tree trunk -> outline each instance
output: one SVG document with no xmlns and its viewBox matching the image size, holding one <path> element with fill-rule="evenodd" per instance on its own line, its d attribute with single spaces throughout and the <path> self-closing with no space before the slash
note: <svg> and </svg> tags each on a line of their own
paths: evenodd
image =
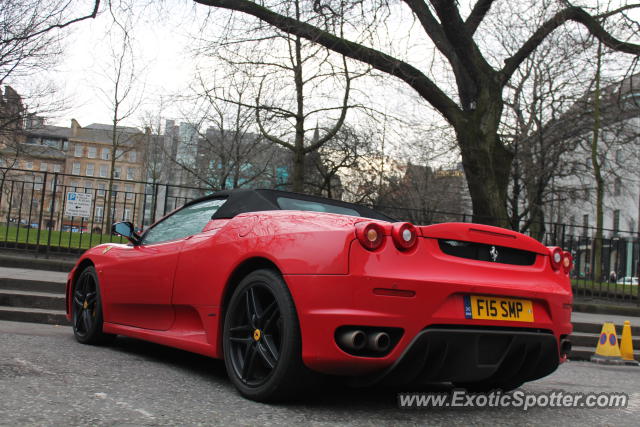
<svg viewBox="0 0 640 427">
<path fill-rule="evenodd" d="M 304 189 L 305 152 L 304 141 L 305 132 L 304 125 L 305 118 L 304 113 L 304 87 L 302 71 L 302 41 L 300 36 L 295 36 L 295 58 L 293 66 L 294 78 L 296 93 L 296 102 L 297 106 L 296 117 L 294 151 L 293 155 L 294 159 L 293 164 L 293 191 L 303 193 Z M 299 17 L 299 5 L 296 1 L 296 17 Z"/>
<path fill-rule="evenodd" d="M 603 232 L 603 215 L 604 179 L 602 174 L 598 148 L 601 122 L 600 106 L 601 96 L 600 90 L 601 68 L 602 44 L 599 42 L 597 51 L 594 102 L 594 122 L 592 139 L 591 144 L 591 159 L 596 186 L 596 235 L 593 243 L 594 263 L 592 270 L 594 273 L 594 280 L 602 281 L 602 254 Z"/>
<path fill-rule="evenodd" d="M 292 186 L 292 191 L 301 193 L 304 192 L 304 178 L 305 154 L 303 149 L 293 151 L 293 163 Z"/>
<path fill-rule="evenodd" d="M 473 206 L 473 222 L 504 227 L 509 227 L 509 222 L 507 208 L 507 191 L 513 157 L 513 153 L 503 145 L 497 134 L 497 129 L 501 114 L 501 101 L 497 99 L 483 99 L 485 105 L 481 105 L 479 100 L 477 110 L 465 113 L 465 119 L 454 125 L 463 161 L 463 165 Z"/>
</svg>

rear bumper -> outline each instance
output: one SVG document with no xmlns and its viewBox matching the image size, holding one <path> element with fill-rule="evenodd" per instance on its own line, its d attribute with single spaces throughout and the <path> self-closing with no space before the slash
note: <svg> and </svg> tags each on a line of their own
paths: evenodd
<svg viewBox="0 0 640 427">
<path fill-rule="evenodd" d="M 381 277 L 365 275 L 284 275 L 295 302 L 302 335 L 302 355 L 305 365 L 315 371 L 336 375 L 374 377 L 387 371 L 406 358 L 410 348 L 426 357 L 431 357 L 434 343 L 439 342 L 447 347 L 447 365 L 463 372 L 469 348 L 476 348 L 480 362 L 484 360 L 480 355 L 485 354 L 484 343 L 494 338 L 480 338 L 495 335 L 505 336 L 501 333 L 485 335 L 491 331 L 511 331 L 509 350 L 505 349 L 503 356 L 522 351 L 521 343 L 525 342 L 525 350 L 531 346 L 530 352 L 536 352 L 530 333 L 541 333 L 540 351 L 550 360 L 556 361 L 552 368 L 538 368 L 535 372 L 551 372 L 561 359 L 559 349 L 561 339 L 573 330 L 570 322 L 572 295 L 560 285 L 534 289 L 530 286 L 518 286 L 494 284 L 483 286 L 477 284 L 430 281 L 426 279 Z M 524 298 L 532 300 L 535 322 L 524 322 L 465 319 L 463 296 L 469 294 L 477 294 Z M 345 325 L 402 329 L 402 335 L 390 352 L 381 357 L 365 357 L 348 354 L 337 345 L 335 339 L 336 330 Z M 503 368 L 495 364 L 490 367 L 478 362 L 469 364 L 471 371 L 466 377 L 455 377 L 454 381 L 471 381 L 484 376 L 488 378 Z M 416 293 L 411 297 L 381 295 L 373 290 L 382 288 L 411 290 Z M 432 349 L 425 353 L 421 341 L 428 338 Z M 443 335 L 451 334 L 452 338 L 442 343 Z M 464 329 L 468 332 L 452 333 Z M 465 358 L 462 362 L 457 357 Z"/>
<path fill-rule="evenodd" d="M 444 327 L 431 327 L 420 332 L 412 341 L 398 360 L 386 369 L 376 374 L 360 378 L 358 382 L 363 385 L 381 382 L 393 385 L 403 385 L 411 383 L 447 382 L 462 383 L 470 383 L 482 381 L 517 384 L 543 377 L 554 371 L 559 363 L 556 340 L 551 332 L 523 331 L 515 328 L 500 330 L 489 330 L 485 328 L 456 328 Z"/>
</svg>

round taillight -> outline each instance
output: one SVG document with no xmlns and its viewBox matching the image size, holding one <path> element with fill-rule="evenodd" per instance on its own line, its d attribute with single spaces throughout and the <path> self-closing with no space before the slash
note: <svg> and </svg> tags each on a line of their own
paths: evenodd
<svg viewBox="0 0 640 427">
<path fill-rule="evenodd" d="M 395 223 L 392 228 L 391 232 L 394 243 L 398 249 L 403 250 L 408 250 L 413 248 L 417 243 L 417 230 L 415 226 L 410 223 Z"/>
<path fill-rule="evenodd" d="M 363 247 L 369 250 L 375 250 L 382 246 L 384 239 L 384 231 L 383 227 L 379 224 L 375 223 L 358 223 L 356 226 L 356 235 L 358 239 Z"/>
<path fill-rule="evenodd" d="M 550 252 L 551 264 L 554 270 L 558 270 L 562 267 L 563 261 L 563 250 L 558 247 L 551 247 L 553 248 L 549 248 Z"/>
<path fill-rule="evenodd" d="M 562 266 L 566 274 L 570 274 L 569 273 L 573 267 L 573 258 L 570 252 L 566 251 L 563 254 Z"/>
</svg>

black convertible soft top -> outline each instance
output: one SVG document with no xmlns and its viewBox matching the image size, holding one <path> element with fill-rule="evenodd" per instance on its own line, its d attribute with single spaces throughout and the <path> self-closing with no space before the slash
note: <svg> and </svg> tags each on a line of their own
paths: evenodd
<svg viewBox="0 0 640 427">
<path fill-rule="evenodd" d="M 214 214 L 211 219 L 229 219 L 243 213 L 272 210 L 293 209 L 338 213 L 355 214 L 362 217 L 394 222 L 394 219 L 372 209 L 364 206 L 326 198 L 285 191 L 268 189 L 234 189 L 215 192 L 209 195 L 187 202 L 186 206 L 205 200 L 223 198 L 228 199 Z"/>
</svg>

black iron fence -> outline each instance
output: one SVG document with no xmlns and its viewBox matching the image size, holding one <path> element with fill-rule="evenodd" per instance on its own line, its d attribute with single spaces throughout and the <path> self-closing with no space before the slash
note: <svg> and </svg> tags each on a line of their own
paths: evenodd
<svg viewBox="0 0 640 427">
<path fill-rule="evenodd" d="M 110 223 L 117 221 L 130 221 L 140 230 L 186 202 L 209 193 L 211 189 L 158 183 L 108 178 L 26 170 L 0 169 L 0 247 L 29 249 L 47 253 L 54 252 L 79 252 L 101 243 L 121 240 L 110 234 Z M 541 231 L 537 238 L 548 246 L 559 246 L 573 254 L 575 266 L 571 274 L 575 294 L 579 296 L 611 299 L 639 304 L 637 279 L 640 265 L 640 242 L 638 231 L 604 230 L 599 268 L 594 268 L 596 261 L 594 248 L 596 229 L 569 224 L 545 223 L 535 227 Z M 420 210 L 400 207 L 375 206 L 379 210 L 395 218 L 425 225 L 447 221 L 470 222 L 473 218 L 470 214 Z"/>
<path fill-rule="evenodd" d="M 110 235 L 110 223 L 118 221 L 130 221 L 141 229 L 151 224 L 161 217 L 190 200 L 201 196 L 211 191 L 203 188 L 118 179 L 111 180 L 107 178 L 25 170 L 13 170 L 0 169 L 0 246 L 25 248 L 45 252 L 78 252 L 100 243 L 120 240 Z"/>
</svg>

